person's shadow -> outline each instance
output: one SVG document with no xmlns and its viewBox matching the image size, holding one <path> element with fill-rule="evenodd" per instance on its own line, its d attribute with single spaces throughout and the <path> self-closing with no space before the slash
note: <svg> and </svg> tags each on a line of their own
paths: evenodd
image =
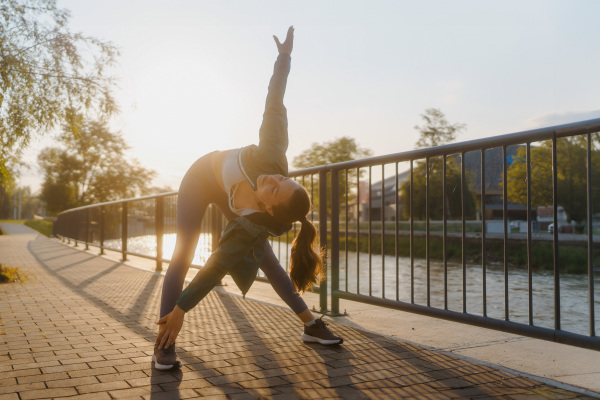
<svg viewBox="0 0 600 400">
<path fill-rule="evenodd" d="M 160 371 L 154 368 L 154 363 L 152 363 L 151 374 L 151 392 L 150 399 L 166 398 L 171 399 L 181 399 L 179 391 L 179 387 L 183 377 L 183 371 L 179 368 L 175 368 L 170 370 Z"/>
</svg>

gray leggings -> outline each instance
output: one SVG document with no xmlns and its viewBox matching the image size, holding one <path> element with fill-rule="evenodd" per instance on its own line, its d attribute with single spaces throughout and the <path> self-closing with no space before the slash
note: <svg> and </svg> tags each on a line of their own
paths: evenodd
<svg viewBox="0 0 600 400">
<path fill-rule="evenodd" d="M 219 186 L 214 176 L 211 165 L 211 153 L 202 157 L 193 164 L 184 177 L 179 190 L 177 208 L 177 232 L 175 249 L 163 282 L 160 317 L 165 316 L 173 310 L 182 291 L 185 278 L 194 255 L 199 237 L 202 220 L 205 212 L 209 204 L 214 204 L 218 207 L 228 220 L 237 217 L 228 207 L 227 195 Z M 263 261 L 260 267 L 279 296 L 297 315 L 308 308 L 273 252 L 271 245 L 267 244 Z M 201 269 L 198 273 L 209 277 L 212 272 Z"/>
</svg>

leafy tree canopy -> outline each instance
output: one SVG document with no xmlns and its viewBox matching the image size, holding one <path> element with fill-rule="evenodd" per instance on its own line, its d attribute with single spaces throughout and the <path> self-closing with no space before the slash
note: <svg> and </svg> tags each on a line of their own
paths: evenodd
<svg viewBox="0 0 600 400">
<path fill-rule="evenodd" d="M 32 135 L 49 131 L 58 126 L 64 121 L 70 121 L 78 114 L 92 115 L 96 118 L 102 118 L 116 112 L 117 108 L 112 94 L 114 79 L 107 74 L 107 68 L 115 63 L 118 52 L 113 44 L 68 30 L 69 12 L 56 6 L 56 0 L 3 0 L 0 6 L 0 183 L 5 182 L 9 175 L 11 167 L 18 163 L 21 152 L 28 144 Z"/>
<path fill-rule="evenodd" d="M 110 132 L 104 123 L 97 121 L 78 123 L 75 135 L 71 126 L 65 126 L 61 139 L 63 147 L 51 147 L 43 149 L 37 159 L 44 172 L 41 197 L 47 204 L 48 212 L 55 213 L 78 206 L 132 197 L 146 193 L 150 182 L 155 175 L 154 171 L 144 168 L 136 160 L 128 161 L 125 155 L 129 147 L 119 134 Z"/>
<path fill-rule="evenodd" d="M 587 217 L 587 142 L 584 136 L 557 138 L 557 164 L 557 205 L 563 206 L 569 219 L 582 223 Z M 530 150 L 531 176 L 531 203 L 533 207 L 540 206 L 553 206 L 553 198 L 552 173 L 553 168 L 552 157 L 552 141 L 545 141 L 539 146 L 531 146 Z M 523 205 L 527 204 L 527 167 L 526 148 L 522 147 L 518 151 L 517 155 L 507 171 L 508 186 L 507 191 L 509 201 Z M 592 149 L 591 158 L 592 178 L 590 182 L 592 194 L 592 212 L 600 208 L 600 181 L 594 178 L 594 172 L 600 170 L 600 152 Z M 598 135 L 594 133 L 592 147 L 597 146 L 598 140 Z"/>
<path fill-rule="evenodd" d="M 461 123 L 451 124 L 447 121 L 445 114 L 441 110 L 434 108 L 425 109 L 425 113 L 420 115 L 424 121 L 424 125 L 413 127 L 421 134 L 416 144 L 416 148 L 422 148 L 433 147 L 449 143 L 455 140 L 457 135 L 466 128 L 466 125 Z"/>
<path fill-rule="evenodd" d="M 313 143 L 310 148 L 305 150 L 298 156 L 293 159 L 293 165 L 297 168 L 306 168 L 359 159 L 371 156 L 373 152 L 369 149 L 360 147 L 356 142 L 354 138 L 346 137 L 342 137 L 329 142 L 320 143 Z M 355 195 L 351 193 L 347 193 L 345 180 L 340 180 L 339 201 L 343 205 L 347 195 L 350 202 Z M 311 187 L 311 182 L 304 182 L 311 193 L 315 193 L 315 197 L 318 190 L 318 176 L 314 187 Z M 348 175 L 350 180 L 356 179 L 356 169 L 351 169 Z M 313 208 L 318 210 L 319 204 L 318 197 L 313 198 Z M 328 194 L 327 209 L 331 212 L 331 200 Z M 327 193 L 330 193 L 331 182 L 328 179 L 327 186 Z"/>
<path fill-rule="evenodd" d="M 370 149 L 362 148 L 357 144 L 354 138 L 346 137 L 342 137 L 329 142 L 325 142 L 321 144 L 313 143 L 310 148 L 304 151 L 298 156 L 293 159 L 293 165 L 298 168 L 306 168 L 347 161 L 359 159 L 371 156 L 372 152 Z"/>
<path fill-rule="evenodd" d="M 447 187 L 446 198 L 442 197 L 443 161 L 442 157 L 431 158 L 428 166 L 424 160 L 417 162 L 413 172 L 414 187 L 412 191 L 412 211 L 411 207 L 411 180 L 404 181 L 400 188 L 402 208 L 402 214 L 404 218 L 409 218 L 411 214 L 414 218 L 425 219 L 426 214 L 432 219 L 443 219 L 443 205 L 446 204 L 446 215 L 450 218 L 457 218 L 462 215 L 462 208 L 460 190 L 462 186 L 460 165 L 455 158 L 447 158 L 446 163 L 446 183 Z M 452 124 L 448 122 L 443 112 L 439 109 L 429 108 L 421 116 L 424 121 L 424 125 L 414 127 L 421 134 L 416 144 L 416 148 L 423 148 L 443 145 L 454 141 L 458 133 L 466 128 L 466 124 L 458 123 Z M 475 214 L 476 204 L 472 191 L 466 185 L 464 198 L 465 204 L 465 218 L 473 218 Z M 429 167 L 429 210 L 426 209 L 426 178 Z"/>
</svg>

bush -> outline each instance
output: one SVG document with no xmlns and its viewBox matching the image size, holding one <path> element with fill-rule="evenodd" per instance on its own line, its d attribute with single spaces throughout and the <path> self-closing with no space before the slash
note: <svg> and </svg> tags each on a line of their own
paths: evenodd
<svg viewBox="0 0 600 400">
<path fill-rule="evenodd" d="M 27 278 L 26 274 L 21 271 L 16 267 L 10 267 L 0 263 L 0 283 L 7 283 L 19 281 L 22 282 L 26 280 Z"/>
</svg>

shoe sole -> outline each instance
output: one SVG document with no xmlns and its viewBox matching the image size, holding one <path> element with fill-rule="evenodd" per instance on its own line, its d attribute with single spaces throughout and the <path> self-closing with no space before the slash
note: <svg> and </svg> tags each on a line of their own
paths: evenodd
<svg viewBox="0 0 600 400">
<path fill-rule="evenodd" d="M 325 345 L 332 345 L 341 344 L 343 343 L 343 339 L 331 339 L 329 340 L 323 339 L 309 335 L 305 333 L 301 334 L 301 339 L 305 342 L 314 342 L 319 343 Z"/>
<path fill-rule="evenodd" d="M 154 368 L 158 370 L 166 370 L 174 368 L 180 368 L 183 364 L 179 361 L 173 364 L 161 364 L 157 362 L 157 358 L 153 353 L 152 360 L 150 361 L 154 362 Z"/>
</svg>

